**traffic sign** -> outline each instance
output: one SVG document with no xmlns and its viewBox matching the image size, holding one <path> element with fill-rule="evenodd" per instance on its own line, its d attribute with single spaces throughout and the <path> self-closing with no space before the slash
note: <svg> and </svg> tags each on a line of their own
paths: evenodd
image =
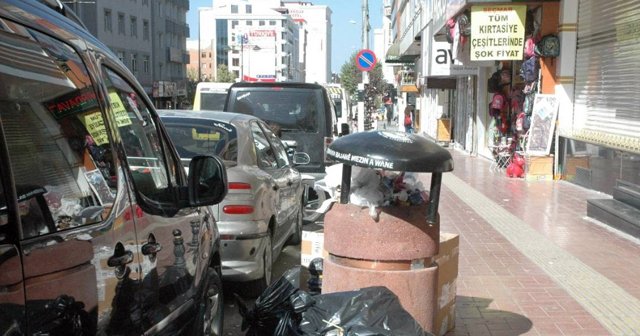
<svg viewBox="0 0 640 336">
<path fill-rule="evenodd" d="M 356 57 L 356 66 L 362 71 L 367 72 L 372 70 L 375 66 L 377 62 L 377 59 L 373 51 L 368 49 L 364 49 L 359 51 Z"/>
</svg>

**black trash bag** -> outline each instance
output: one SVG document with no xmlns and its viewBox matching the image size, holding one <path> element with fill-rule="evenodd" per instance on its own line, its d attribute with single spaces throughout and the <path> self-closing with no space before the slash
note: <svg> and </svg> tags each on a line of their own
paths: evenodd
<svg viewBox="0 0 640 336">
<path fill-rule="evenodd" d="M 401 335 L 410 335 L 425 336 L 433 334 L 425 332 L 417 322 L 400 304 L 399 300 L 395 294 L 384 286 L 362 288 L 358 291 L 340 292 L 318 295 L 313 297 L 317 302 L 302 314 L 302 319 L 299 325 L 300 330 L 303 335 L 321 336 L 329 333 L 346 336 Z M 342 333 L 337 331 L 341 329 Z"/>
<path fill-rule="evenodd" d="M 254 306 L 250 309 L 247 307 L 237 294 L 234 294 L 239 307 L 239 311 L 243 319 L 241 329 L 243 331 L 247 330 L 245 335 L 252 336 L 256 336 L 275 335 L 273 336 L 301 335 L 298 330 L 298 326 L 301 318 L 301 313 L 314 303 L 312 297 L 307 293 L 303 292 L 299 289 L 300 267 L 294 267 L 286 272 L 281 278 L 271 284 L 256 300 Z"/>
</svg>

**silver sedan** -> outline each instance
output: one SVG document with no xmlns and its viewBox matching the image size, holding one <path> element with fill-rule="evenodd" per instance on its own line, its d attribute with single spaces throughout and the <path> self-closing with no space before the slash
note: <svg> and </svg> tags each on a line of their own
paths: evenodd
<svg viewBox="0 0 640 336">
<path fill-rule="evenodd" d="M 228 183 L 228 194 L 224 200 L 213 208 L 221 236 L 223 280 L 245 282 L 245 295 L 256 296 L 262 292 L 271 281 L 272 264 L 286 244 L 299 244 L 301 240 L 303 218 L 302 211 L 303 189 L 300 173 L 294 168 L 294 164 L 306 164 L 309 160 L 308 154 L 290 151 L 262 120 L 248 115 L 214 111 L 198 111 L 160 110 L 159 114 L 170 137 L 186 168 L 191 158 L 198 155 L 216 155 L 223 159 L 227 169 Z"/>
</svg>

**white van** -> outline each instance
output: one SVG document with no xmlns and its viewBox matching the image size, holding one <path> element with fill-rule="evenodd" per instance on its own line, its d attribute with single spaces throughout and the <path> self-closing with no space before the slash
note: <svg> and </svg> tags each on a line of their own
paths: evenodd
<svg viewBox="0 0 640 336">
<path fill-rule="evenodd" d="M 193 105 L 193 110 L 223 110 L 225 103 L 228 90 L 233 83 L 211 82 L 201 82 L 197 84 Z"/>
</svg>

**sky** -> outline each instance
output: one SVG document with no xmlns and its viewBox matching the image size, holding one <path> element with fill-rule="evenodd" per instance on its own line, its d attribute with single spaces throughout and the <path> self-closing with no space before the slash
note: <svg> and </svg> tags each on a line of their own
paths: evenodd
<svg viewBox="0 0 640 336">
<path fill-rule="evenodd" d="M 361 12 L 362 0 L 309 0 L 316 5 L 328 5 L 332 12 L 332 53 L 331 58 L 332 72 L 339 73 L 342 65 L 344 64 L 354 51 L 360 50 L 362 46 L 361 35 L 362 16 Z M 190 0 L 190 9 L 187 13 L 187 22 L 190 28 L 190 39 L 198 39 L 198 8 L 203 7 L 211 7 L 213 0 Z M 369 47 L 373 50 L 373 30 L 382 26 L 382 0 L 369 0 L 369 13 L 371 30 L 369 34 Z"/>
</svg>

